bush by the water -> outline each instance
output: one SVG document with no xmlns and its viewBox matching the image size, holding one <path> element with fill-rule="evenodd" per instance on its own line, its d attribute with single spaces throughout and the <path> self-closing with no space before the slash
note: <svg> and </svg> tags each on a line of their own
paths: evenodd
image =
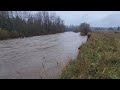
<svg viewBox="0 0 120 90">
<path fill-rule="evenodd" d="M 0 29 L 0 40 L 2 40 L 12 38 L 24 37 L 25 35 L 23 33 L 19 33 L 15 31 L 9 31 L 4 29 Z"/>
<path fill-rule="evenodd" d="M 86 23 L 82 23 L 79 28 L 80 31 L 82 36 L 84 36 L 88 34 L 88 32 L 92 32 L 91 31 L 90 25 Z"/>
<path fill-rule="evenodd" d="M 0 29 L 0 40 L 5 39 L 6 37 L 6 39 L 10 37 L 9 32 L 10 31 Z"/>
</svg>

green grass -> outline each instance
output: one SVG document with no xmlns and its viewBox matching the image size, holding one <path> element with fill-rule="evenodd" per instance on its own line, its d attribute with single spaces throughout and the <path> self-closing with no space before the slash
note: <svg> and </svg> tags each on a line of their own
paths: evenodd
<svg viewBox="0 0 120 90">
<path fill-rule="evenodd" d="M 69 62 L 70 63 L 66 65 L 62 72 L 61 79 L 120 79 L 120 34 L 118 31 L 117 33 L 111 32 L 93 32 L 92 31 L 91 36 L 87 43 L 84 44 L 80 47 L 80 51 L 76 60 L 73 60 Z"/>
</svg>

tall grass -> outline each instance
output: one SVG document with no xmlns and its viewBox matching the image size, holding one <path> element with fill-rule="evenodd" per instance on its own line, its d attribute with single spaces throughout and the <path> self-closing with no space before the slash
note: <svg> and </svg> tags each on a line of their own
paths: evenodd
<svg viewBox="0 0 120 90">
<path fill-rule="evenodd" d="M 84 44 L 80 47 L 80 51 L 78 56 L 77 59 L 77 60 L 70 61 L 68 65 L 64 68 L 62 74 L 60 78 L 63 79 L 120 79 L 120 33 L 108 32 L 93 32 L 95 33 L 91 33 L 91 37 L 89 38 L 88 42 Z"/>
</svg>

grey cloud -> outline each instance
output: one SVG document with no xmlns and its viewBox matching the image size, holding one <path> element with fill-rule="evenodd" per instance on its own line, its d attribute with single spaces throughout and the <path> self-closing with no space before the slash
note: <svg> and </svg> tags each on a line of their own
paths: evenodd
<svg viewBox="0 0 120 90">
<path fill-rule="evenodd" d="M 54 12 L 58 15 L 64 20 L 66 25 L 78 25 L 83 22 L 87 22 L 91 24 L 93 26 L 102 26 L 106 27 L 113 26 L 111 27 L 118 26 L 120 23 L 120 11 L 48 11 L 50 12 Z"/>
<path fill-rule="evenodd" d="M 78 25 L 83 22 L 87 22 L 91 24 L 93 26 L 102 26 L 107 27 L 111 26 L 115 27 L 113 26 L 118 26 L 120 23 L 120 11 L 54 11 L 58 14 L 56 15 L 60 15 L 62 19 L 66 20 L 65 21 L 65 24 L 70 25 L 70 24 L 77 25 Z"/>
</svg>

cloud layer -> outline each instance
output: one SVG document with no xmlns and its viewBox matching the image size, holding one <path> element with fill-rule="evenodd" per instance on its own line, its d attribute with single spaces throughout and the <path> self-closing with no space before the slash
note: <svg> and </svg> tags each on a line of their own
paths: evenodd
<svg viewBox="0 0 120 90">
<path fill-rule="evenodd" d="M 120 26 L 120 11 L 50 11 L 52 12 L 56 12 L 58 16 L 59 15 L 62 19 L 64 19 L 66 25 L 78 25 L 83 22 L 87 22 L 91 24 L 92 26 L 96 26 L 111 27 Z"/>
</svg>

